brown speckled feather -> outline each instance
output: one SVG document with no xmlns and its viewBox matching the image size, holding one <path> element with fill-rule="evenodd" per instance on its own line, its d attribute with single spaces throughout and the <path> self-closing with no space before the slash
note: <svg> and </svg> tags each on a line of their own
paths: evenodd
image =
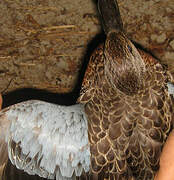
<svg viewBox="0 0 174 180">
<path fill-rule="evenodd" d="M 173 102 L 167 91 L 166 82 L 169 81 L 164 68 L 152 57 L 142 51 L 140 53 L 146 65 L 146 72 L 143 87 L 137 94 L 130 96 L 119 92 L 111 87 L 107 81 L 104 74 L 104 68 L 103 45 L 100 45 L 95 51 L 91 57 L 88 68 L 86 72 L 82 88 L 82 93 L 78 101 L 85 104 L 85 111 L 88 117 L 88 126 L 91 156 L 92 170 L 93 173 L 99 174 L 104 172 L 105 177 L 111 176 L 118 177 L 114 179 L 127 179 L 126 177 L 131 176 L 131 172 L 138 179 L 153 179 L 155 173 L 159 167 L 159 156 L 161 152 L 161 149 L 172 127 L 173 111 Z"/>
<path fill-rule="evenodd" d="M 122 28 L 114 29 L 118 25 L 112 25 L 111 21 L 106 25 L 105 17 L 115 18 L 113 8 L 113 13 L 106 11 L 110 11 L 108 4 L 118 3 L 114 0 L 99 0 L 100 13 L 102 14 L 104 29 L 107 36 L 105 43 L 100 45 L 94 52 L 91 57 L 89 63 L 83 82 L 80 96 L 78 102 L 85 104 L 85 109 L 88 119 L 88 129 L 91 157 L 91 174 L 98 179 L 108 179 L 125 180 L 129 179 L 146 180 L 152 180 L 159 167 L 159 159 L 162 148 L 170 131 L 173 127 L 173 98 L 168 94 L 167 82 L 173 82 L 166 69 L 155 59 L 143 51 L 135 49 L 135 47 L 122 31 Z M 119 18 L 118 11 L 116 18 Z M 120 18 L 117 23 L 120 24 Z"/>
</svg>

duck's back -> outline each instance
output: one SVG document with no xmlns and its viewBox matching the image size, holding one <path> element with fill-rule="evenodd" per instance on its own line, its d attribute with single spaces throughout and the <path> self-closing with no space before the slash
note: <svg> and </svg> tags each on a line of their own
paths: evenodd
<svg viewBox="0 0 174 180">
<path fill-rule="evenodd" d="M 138 179 L 154 179 L 154 173 L 158 170 L 159 166 L 159 159 L 162 148 L 170 132 L 173 127 L 173 100 L 168 91 L 167 84 L 171 79 L 165 69 L 154 59 L 144 52 L 140 52 L 146 64 L 147 72 L 146 77 L 144 83 L 144 89 L 140 95 L 141 96 L 137 96 L 133 103 L 129 103 L 132 110 L 127 116 L 134 114 L 134 117 L 130 117 L 129 121 L 133 118 L 135 122 L 135 126 L 129 142 L 128 153 L 127 151 L 128 157 L 127 161 L 133 172 L 134 176 Z"/>
<path fill-rule="evenodd" d="M 143 88 L 137 95 L 130 96 L 123 93 L 118 93 L 110 86 L 105 77 L 104 71 L 103 44 L 96 49 L 96 50 L 91 57 L 85 76 L 79 101 L 86 104 L 85 106 L 85 110 L 88 117 L 88 126 L 92 167 L 92 172 L 107 177 L 113 177 L 118 180 L 133 176 L 139 180 L 144 179 L 148 180 L 153 179 L 155 173 L 159 167 L 159 157 L 164 143 L 172 127 L 173 109 L 173 104 L 172 97 L 168 94 L 167 82 L 170 79 L 166 71 L 162 66 L 162 65 L 149 55 L 142 51 L 140 53 L 144 60 L 147 69 Z"/>
</svg>

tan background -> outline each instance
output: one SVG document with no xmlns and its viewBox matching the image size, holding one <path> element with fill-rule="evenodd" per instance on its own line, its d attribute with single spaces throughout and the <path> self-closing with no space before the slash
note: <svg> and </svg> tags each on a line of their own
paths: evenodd
<svg viewBox="0 0 174 180">
<path fill-rule="evenodd" d="M 88 48 L 91 41 L 101 30 L 96 7 L 96 2 L 91 0 L 15 0 L 2 0 L 0 3 L 0 92 L 6 93 L 13 90 L 28 87 L 48 90 L 52 92 L 67 92 L 71 91 L 75 84 L 79 70 L 83 61 Z M 166 63 L 172 64 L 174 57 L 174 0 L 119 0 L 120 10 L 126 31 L 129 37 L 140 44 Z"/>
</svg>

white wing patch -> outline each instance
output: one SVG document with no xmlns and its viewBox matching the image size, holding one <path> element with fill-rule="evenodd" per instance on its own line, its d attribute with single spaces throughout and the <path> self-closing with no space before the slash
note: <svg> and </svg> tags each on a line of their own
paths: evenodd
<svg viewBox="0 0 174 180">
<path fill-rule="evenodd" d="M 53 179 L 70 179 L 74 176 L 80 176 L 83 171 L 88 172 L 90 164 L 90 155 L 88 142 L 87 127 L 87 120 L 84 112 L 83 105 L 63 106 L 56 105 L 40 101 L 34 100 L 23 102 L 12 106 L 5 111 L 0 112 L 0 115 L 6 119 L 12 122 L 11 123 L 8 135 L 6 139 L 8 142 L 8 151 L 9 157 L 13 164 L 17 166 L 17 168 L 22 169 L 30 174 L 36 174 L 43 177 Z M 4 115 L 2 116 L 2 112 Z"/>
<path fill-rule="evenodd" d="M 168 89 L 169 94 L 174 96 L 174 84 L 173 84 L 170 82 L 167 83 Z"/>
</svg>

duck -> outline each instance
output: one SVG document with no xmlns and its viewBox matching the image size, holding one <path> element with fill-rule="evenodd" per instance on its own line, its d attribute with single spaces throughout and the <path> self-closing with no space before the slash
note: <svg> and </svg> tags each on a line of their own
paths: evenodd
<svg viewBox="0 0 174 180">
<path fill-rule="evenodd" d="M 137 48 L 129 39 L 124 31 L 118 5 L 116 0 L 98 0 L 98 7 L 101 18 L 103 28 L 106 35 L 106 40 L 95 49 L 90 58 L 84 77 L 81 88 L 80 94 L 75 105 L 69 106 L 58 105 L 36 100 L 31 100 L 15 104 L 0 111 L 0 158 L 0 166 L 4 166 L 8 158 L 19 169 L 23 170 L 29 174 L 33 175 L 35 174 L 48 179 L 64 180 L 77 179 L 83 179 L 103 180 L 107 179 L 126 180 L 152 180 L 159 168 L 159 158 L 163 147 L 173 127 L 173 78 L 169 71 L 156 59 L 144 51 Z"/>
</svg>

